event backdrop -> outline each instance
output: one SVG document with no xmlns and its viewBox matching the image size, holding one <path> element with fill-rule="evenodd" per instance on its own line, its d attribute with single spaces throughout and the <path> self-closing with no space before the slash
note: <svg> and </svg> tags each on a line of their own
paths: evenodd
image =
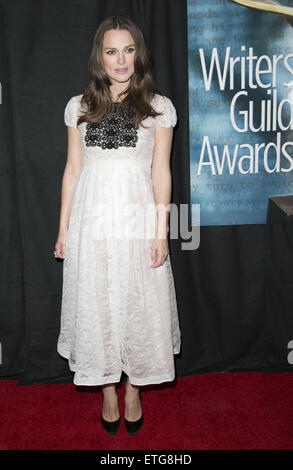
<svg viewBox="0 0 293 470">
<path fill-rule="evenodd" d="M 178 123 L 175 128 L 171 159 L 172 183 L 172 203 L 190 205 L 190 178 L 189 113 L 196 118 L 193 106 L 189 109 L 187 0 L 57 0 L 0 0 L 0 82 L 2 86 L 2 99 L 0 109 L 0 196 L 2 229 L 0 235 L 0 343 L 2 347 L 0 361 L 0 379 L 17 379 L 20 386 L 38 383 L 72 383 L 72 374 L 65 359 L 58 354 L 56 347 L 60 329 L 63 262 L 54 258 L 53 253 L 58 229 L 60 205 L 60 190 L 67 154 L 67 130 L 63 120 L 65 105 L 70 97 L 82 93 L 88 83 L 87 64 L 94 34 L 100 21 L 111 14 L 120 13 L 128 15 L 142 27 L 153 61 L 153 75 L 161 91 L 173 101 L 178 117 Z M 183 251 L 181 230 L 178 239 L 170 237 L 170 254 L 174 275 L 182 335 L 182 352 L 174 357 L 177 377 L 206 373 L 230 371 L 292 372 L 293 360 L 293 275 L 293 222 L 289 216 L 285 222 L 239 225 L 209 225 L 200 227 L 200 246 L 196 249 Z M 263 42 L 267 36 L 266 29 L 275 37 L 278 25 L 283 24 L 282 34 L 290 31 L 283 17 L 260 11 L 245 9 L 226 0 L 216 0 L 207 3 L 202 0 L 198 5 L 196 26 L 206 34 L 207 28 L 214 29 L 210 16 L 218 11 L 223 15 L 214 24 L 235 24 L 230 20 L 225 22 L 225 9 L 235 14 L 247 16 L 250 41 L 238 43 L 250 45 L 261 31 Z M 218 108 L 207 109 L 207 121 L 201 112 L 202 125 L 210 128 L 197 136 L 208 135 L 211 143 L 216 146 L 215 136 L 222 119 L 219 113 L 214 121 L 212 117 Z M 203 95 L 209 96 L 202 85 L 202 73 L 199 65 L 196 82 Z M 210 89 L 217 91 L 220 100 L 229 90 L 220 91 L 214 78 Z M 204 49 L 208 68 L 213 46 L 206 43 Z M 243 138 L 226 119 L 230 137 Z M 235 48 L 235 37 L 241 33 L 235 28 L 229 37 L 231 47 Z M 200 65 L 197 45 L 194 49 L 194 62 Z M 270 50 L 270 57 L 276 53 L 290 54 L 289 49 L 282 52 Z M 218 30 L 217 41 L 228 35 Z M 255 134 L 251 132 L 246 136 L 267 136 L 266 132 Z M 229 104 L 238 89 L 234 88 L 229 97 Z M 248 183 L 255 175 L 242 175 Z M 225 57 L 225 49 L 218 48 L 220 57 Z M 270 18 L 272 22 L 265 28 L 261 24 Z M 201 148 L 200 142 L 197 150 L 192 152 L 193 159 Z M 202 43 L 204 36 L 195 33 Z"/>
<path fill-rule="evenodd" d="M 188 45 L 190 156 L 191 203 L 200 205 L 200 225 L 262 224 L 266 222 L 269 196 L 293 194 L 293 161 L 292 157 L 293 135 L 293 98 L 293 31 L 291 23 L 293 8 L 283 8 L 288 15 L 277 14 L 269 10 L 282 11 L 282 7 L 274 8 L 271 2 L 244 1 L 238 2 L 259 8 L 248 8 L 228 0 L 188 0 Z"/>
</svg>

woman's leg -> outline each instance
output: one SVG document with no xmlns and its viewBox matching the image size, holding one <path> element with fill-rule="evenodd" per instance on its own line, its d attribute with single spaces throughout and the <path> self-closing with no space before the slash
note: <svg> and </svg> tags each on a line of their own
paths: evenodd
<svg viewBox="0 0 293 470">
<path fill-rule="evenodd" d="M 119 417 L 118 396 L 115 384 L 107 384 L 102 387 L 103 401 L 103 409 L 102 414 L 104 419 L 108 421 L 116 421 Z"/>
<path fill-rule="evenodd" d="M 132 385 L 130 382 L 129 377 L 127 377 L 125 389 L 125 398 L 124 396 L 125 403 L 125 418 L 130 421 L 134 421 L 138 420 L 141 416 L 142 414 L 142 410 L 140 398 L 139 394 L 140 390 L 138 386 Z"/>
</svg>

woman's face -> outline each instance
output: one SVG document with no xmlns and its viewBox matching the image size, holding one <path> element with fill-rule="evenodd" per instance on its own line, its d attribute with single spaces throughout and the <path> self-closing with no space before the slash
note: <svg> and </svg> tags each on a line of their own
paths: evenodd
<svg viewBox="0 0 293 470">
<path fill-rule="evenodd" d="M 103 42 L 103 59 L 106 73 L 111 80 L 113 85 L 118 85 L 118 83 L 124 83 L 130 80 L 131 77 L 134 72 L 135 49 L 135 45 L 132 35 L 126 30 L 118 30 L 112 29 L 105 32 Z"/>
</svg>

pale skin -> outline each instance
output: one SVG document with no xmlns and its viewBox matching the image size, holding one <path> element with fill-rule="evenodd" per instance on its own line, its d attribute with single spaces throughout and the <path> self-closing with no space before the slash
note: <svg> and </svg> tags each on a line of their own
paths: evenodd
<svg viewBox="0 0 293 470">
<path fill-rule="evenodd" d="M 155 202 L 157 206 L 157 232 L 152 244 L 151 258 L 153 263 L 150 267 L 155 268 L 162 265 L 169 253 L 167 236 L 169 231 L 169 214 L 167 209 L 170 202 L 171 190 L 170 156 L 173 134 L 173 127 L 168 128 L 162 128 L 155 132 L 155 142 L 153 154 L 152 169 L 151 175 Z M 110 89 L 113 101 L 117 101 L 117 94 L 125 90 L 134 71 L 135 49 L 134 41 L 130 33 L 126 30 L 107 30 L 104 36 L 103 43 L 103 59 L 106 72 L 112 83 Z M 81 135 L 78 128 L 68 127 L 68 141 L 67 160 L 62 180 L 61 197 L 61 206 L 58 237 L 54 248 L 59 254 L 59 258 L 65 258 L 67 232 L 69 223 L 72 200 L 82 167 L 82 150 Z M 125 392 L 125 418 L 133 422 L 141 417 L 142 410 L 139 395 L 139 387 L 131 384 L 127 376 Z M 118 398 L 115 384 L 107 384 L 102 387 L 103 393 L 103 417 L 109 421 L 115 421 L 119 418 Z M 126 68 L 125 73 L 117 73 L 118 68 Z"/>
</svg>

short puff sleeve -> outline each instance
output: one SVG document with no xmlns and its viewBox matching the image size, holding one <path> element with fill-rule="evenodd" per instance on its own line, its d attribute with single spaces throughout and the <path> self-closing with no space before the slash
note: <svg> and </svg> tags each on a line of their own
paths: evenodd
<svg viewBox="0 0 293 470">
<path fill-rule="evenodd" d="M 173 127 L 176 125 L 177 121 L 177 115 L 176 110 L 171 100 L 167 97 L 162 95 L 158 95 L 158 99 L 156 107 L 156 111 L 161 112 L 163 112 L 163 114 L 155 117 L 155 131 L 159 130 L 162 127 Z"/>
<path fill-rule="evenodd" d="M 77 121 L 79 117 L 80 103 L 80 99 L 81 95 L 77 95 L 79 96 L 74 96 L 67 102 L 64 113 L 64 121 L 66 125 L 72 127 L 77 128 Z"/>
</svg>

